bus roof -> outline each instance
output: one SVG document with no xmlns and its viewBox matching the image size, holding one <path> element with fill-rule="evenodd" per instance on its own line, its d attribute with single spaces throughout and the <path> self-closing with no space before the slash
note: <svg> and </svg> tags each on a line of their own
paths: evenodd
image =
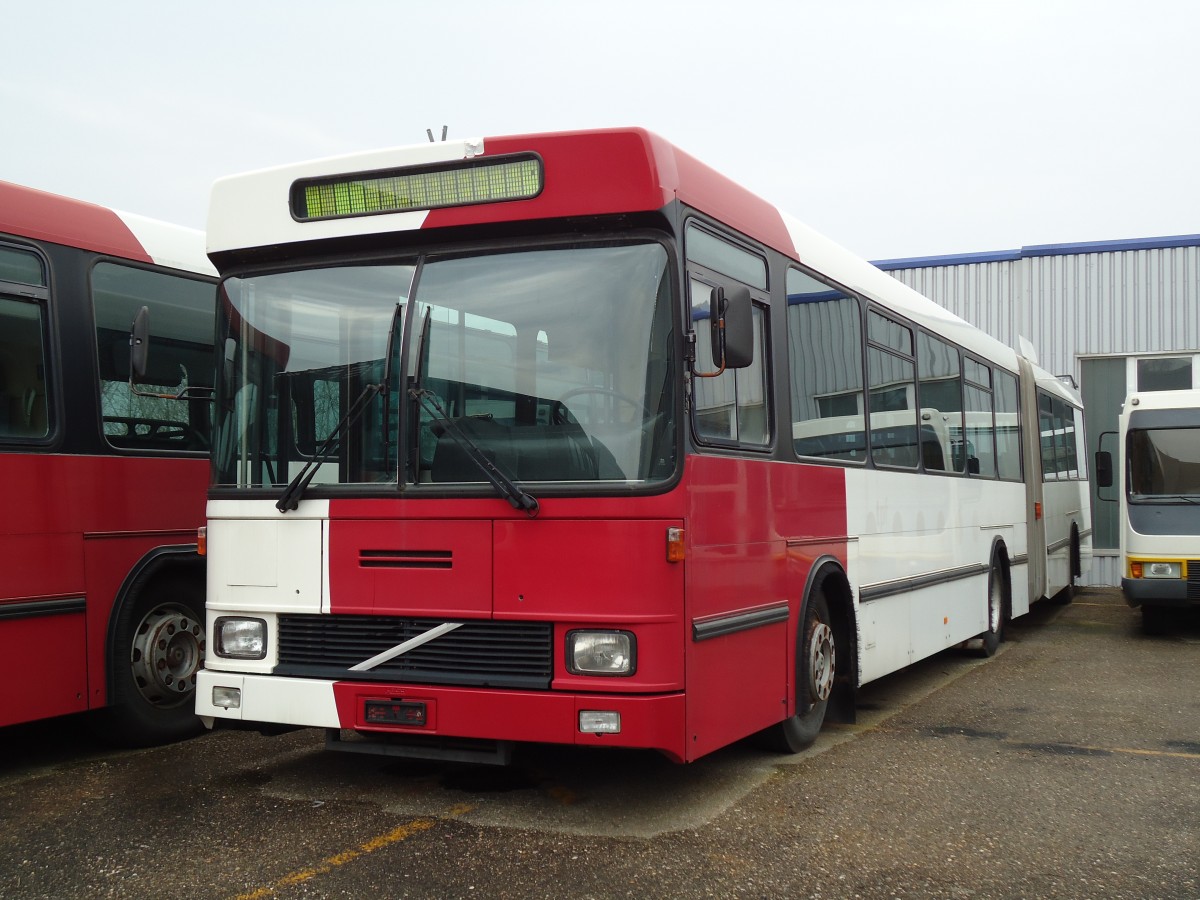
<svg viewBox="0 0 1200 900">
<path fill-rule="evenodd" d="M 296 163 L 223 178 L 213 185 L 207 228 L 209 254 L 217 261 L 226 253 L 301 242 L 456 226 L 657 211 L 676 199 L 953 341 L 1015 372 L 1017 352 L 798 221 L 657 135 L 638 127 L 454 140 L 390 148 Z M 517 199 L 443 206 L 438 208 L 392 206 L 400 211 L 363 210 L 308 217 L 298 215 L 292 193 L 307 184 L 363 181 L 386 180 L 401 171 L 420 173 L 479 166 L 490 159 L 523 155 L 540 159 L 543 176 L 537 192 Z"/>
<path fill-rule="evenodd" d="M 205 275 L 215 275 L 216 271 L 205 255 L 202 232 L 0 180 L 0 233 L 51 242 L 135 261 L 145 262 Z"/>
</svg>

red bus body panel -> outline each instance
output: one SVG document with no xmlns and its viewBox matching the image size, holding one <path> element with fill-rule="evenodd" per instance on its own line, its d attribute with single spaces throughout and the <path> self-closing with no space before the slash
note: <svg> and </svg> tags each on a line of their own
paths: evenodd
<svg viewBox="0 0 1200 900">
<path fill-rule="evenodd" d="M 0 518 L 0 615 L 40 601 L 72 608 L 71 600 L 85 602 L 82 610 L 10 620 L 0 631 L 0 682 L 6 685 L 6 702 L 0 706 L 0 726 L 103 706 L 106 701 L 106 650 L 109 615 L 121 585 L 139 560 L 156 546 L 195 543 L 195 529 L 202 521 L 208 470 L 207 460 L 87 456 L 5 454 L 0 469 L 0 492 L 12 512 Z M 29 684 L 28 700 L 21 700 L 18 686 Z M 30 673 L 37 673 L 35 683 L 29 685 Z"/>
<path fill-rule="evenodd" d="M 544 499 L 536 520 L 510 510 L 499 497 L 453 500 L 332 500 L 329 507 L 330 612 L 555 622 L 553 676 L 549 692 L 346 681 L 333 685 L 342 728 L 367 731 L 658 749 L 676 760 L 691 760 L 770 725 L 793 712 L 796 622 L 812 564 L 823 556 L 846 562 L 845 472 L 840 468 L 690 455 L 682 481 L 670 492 L 654 497 Z M 631 630 L 637 637 L 636 674 L 621 678 L 573 675 L 563 652 L 567 632 L 580 627 Z M 426 721 L 422 726 L 382 725 L 363 721 L 366 700 L 407 700 L 425 703 Z M 694 625 L 771 607 L 787 611 L 778 622 L 697 641 Z M 577 726 L 580 710 L 621 711 L 620 735 L 583 734 Z M 667 528 L 685 529 L 686 558 L 681 564 L 667 561 Z"/>
</svg>

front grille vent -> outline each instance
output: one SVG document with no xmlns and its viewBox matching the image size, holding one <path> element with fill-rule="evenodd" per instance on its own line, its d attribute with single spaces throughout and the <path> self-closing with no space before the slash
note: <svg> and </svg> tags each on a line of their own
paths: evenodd
<svg viewBox="0 0 1200 900">
<path fill-rule="evenodd" d="M 453 558 L 452 551 L 444 550 L 399 550 L 363 549 L 359 552 L 359 568 L 433 569 L 449 570 L 453 568 Z"/>
<path fill-rule="evenodd" d="M 297 677 L 547 690 L 553 673 L 552 648 L 553 630 L 552 623 L 465 621 L 461 626 L 366 672 L 352 672 L 348 669 L 444 623 L 441 619 L 353 615 L 280 615 L 276 674 Z"/>
<path fill-rule="evenodd" d="M 1187 583 L 1187 600 L 1195 602 L 1200 602 L 1200 559 L 1187 560 L 1187 570 L 1188 574 Z"/>
</svg>

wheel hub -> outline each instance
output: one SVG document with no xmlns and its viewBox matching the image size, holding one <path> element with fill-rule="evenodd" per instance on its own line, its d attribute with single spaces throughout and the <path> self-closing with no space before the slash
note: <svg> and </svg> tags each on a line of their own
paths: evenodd
<svg viewBox="0 0 1200 900">
<path fill-rule="evenodd" d="M 819 621 L 814 624 L 809 636 L 808 656 L 809 662 L 808 683 L 812 703 L 822 702 L 828 699 L 832 691 L 835 672 L 835 645 L 833 632 L 827 624 Z"/>
<path fill-rule="evenodd" d="M 171 607 L 159 607 L 149 613 L 140 624 L 131 647 L 131 664 L 135 682 L 146 700 L 155 706 L 174 706 L 186 701 L 195 689 L 196 675 L 203 661 L 205 648 L 203 629 L 187 610 Z"/>
</svg>

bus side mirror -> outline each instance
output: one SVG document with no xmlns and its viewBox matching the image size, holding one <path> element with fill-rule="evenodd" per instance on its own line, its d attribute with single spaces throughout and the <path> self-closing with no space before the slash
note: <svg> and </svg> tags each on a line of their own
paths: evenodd
<svg viewBox="0 0 1200 900">
<path fill-rule="evenodd" d="M 1101 450 L 1096 452 L 1095 457 L 1095 468 L 1097 487 L 1106 488 L 1112 487 L 1113 483 L 1113 466 L 1111 452 Z"/>
<path fill-rule="evenodd" d="M 142 306 L 136 314 L 131 327 L 130 336 L 130 384 L 144 379 L 147 369 L 148 354 L 149 310 L 147 306 Z"/>
<path fill-rule="evenodd" d="M 753 363 L 754 340 L 753 327 L 753 306 L 749 291 L 745 286 L 738 286 L 728 293 L 721 287 L 713 288 L 710 303 L 710 320 L 713 363 L 720 370 L 731 368 L 745 368 Z"/>
</svg>

